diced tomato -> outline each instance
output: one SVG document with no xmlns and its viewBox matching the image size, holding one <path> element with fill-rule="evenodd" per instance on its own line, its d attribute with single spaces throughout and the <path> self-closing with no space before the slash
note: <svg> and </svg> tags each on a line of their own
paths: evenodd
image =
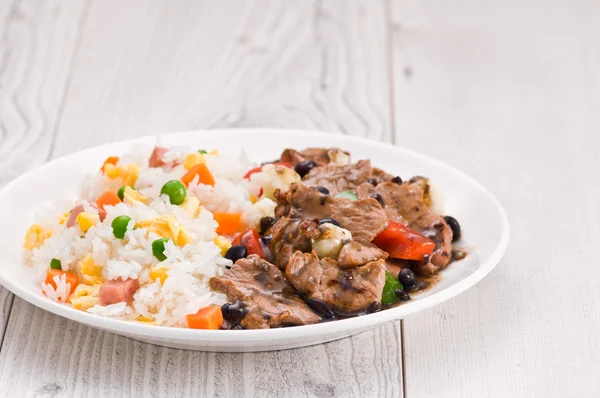
<svg viewBox="0 0 600 398">
<path fill-rule="evenodd" d="M 261 244 L 259 235 L 256 230 L 252 229 L 248 229 L 248 230 L 240 234 L 232 241 L 232 245 L 242 245 L 246 247 L 249 256 L 251 254 L 256 254 L 262 258 L 265 257 L 263 249 Z"/>
<path fill-rule="evenodd" d="M 373 243 L 381 249 L 387 252 L 393 258 L 409 260 L 416 260 L 420 261 L 424 259 L 425 255 L 431 255 L 435 247 L 435 243 L 430 239 L 410 228 L 388 219 L 388 228 L 375 237 Z"/>
<path fill-rule="evenodd" d="M 250 176 L 253 174 L 257 173 L 261 171 L 263 166 L 261 164 L 261 166 L 250 169 L 244 176 L 245 179 L 250 179 Z"/>
<path fill-rule="evenodd" d="M 264 165 L 260 165 L 262 166 L 259 166 L 249 170 L 244 176 L 245 179 L 249 179 L 251 175 L 257 173 L 261 171 Z M 292 167 L 292 164 L 288 162 L 281 162 L 277 161 L 277 162 L 270 163 L 268 164 L 279 165 L 284 166 L 290 168 Z"/>
</svg>

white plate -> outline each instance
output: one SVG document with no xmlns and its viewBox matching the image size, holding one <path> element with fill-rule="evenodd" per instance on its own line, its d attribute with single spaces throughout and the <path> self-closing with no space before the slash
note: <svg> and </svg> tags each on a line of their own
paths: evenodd
<svg viewBox="0 0 600 398">
<path fill-rule="evenodd" d="M 155 136 L 120 142 L 86 150 L 57 159 L 23 175 L 10 183 L 0 193 L 0 261 L 0 283 L 21 298 L 41 308 L 69 319 L 136 339 L 170 347 L 211 351 L 254 351 L 277 350 L 318 344 L 355 334 L 385 323 L 397 320 L 450 299 L 474 285 L 494 268 L 504 253 L 509 239 L 509 226 L 503 210 L 495 198 L 479 184 L 462 173 L 431 158 L 403 149 L 380 143 L 339 135 L 277 129 L 230 129 L 179 133 L 159 136 L 161 144 L 166 146 L 181 145 L 202 148 L 216 148 L 226 151 L 244 149 L 253 160 L 262 161 L 276 159 L 284 148 L 325 147 L 336 146 L 351 152 L 354 159 L 369 158 L 375 166 L 405 178 L 417 175 L 427 176 L 443 192 L 445 212 L 458 218 L 464 231 L 462 244 L 475 249 L 465 260 L 451 264 L 441 275 L 440 282 L 427 292 L 414 296 L 413 300 L 399 307 L 364 316 L 314 325 L 266 330 L 213 331 L 151 326 L 100 317 L 56 303 L 41 295 L 40 286 L 33 281 L 28 268 L 21 264 L 21 246 L 24 233 L 33 220 L 34 211 L 48 202 L 63 199 L 78 192 L 84 174 L 95 172 L 108 155 L 120 155 L 137 146 L 152 146 L 157 142 Z"/>
</svg>

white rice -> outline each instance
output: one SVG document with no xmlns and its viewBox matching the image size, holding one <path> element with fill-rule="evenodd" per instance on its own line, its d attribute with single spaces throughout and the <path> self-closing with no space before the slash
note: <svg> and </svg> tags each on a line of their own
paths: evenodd
<svg viewBox="0 0 600 398">
<path fill-rule="evenodd" d="M 256 197 L 259 186 L 244 179 L 245 172 L 253 166 L 245 155 L 205 155 L 206 164 L 216 180 L 214 187 L 197 183 L 197 179 L 189 184 L 187 196 L 195 196 L 200 200 L 201 210 L 197 217 L 192 217 L 180 206 L 172 205 L 166 195 L 160 196 L 161 187 L 169 180 L 179 180 L 186 171 L 183 166 L 186 157 L 197 149 L 173 148 L 162 158 L 167 162 L 175 161 L 174 167 L 149 168 L 147 162 L 153 148 L 147 148 L 121 157 L 119 165 L 134 163 L 141 167 L 135 186 L 137 191 L 151 200 L 147 205 L 141 204 L 133 206 L 124 203 L 106 207 L 106 218 L 84 233 L 78 225 L 69 228 L 59 224 L 58 216 L 81 203 L 87 213 L 98 214 L 93 205 L 97 197 L 108 190 L 118 190 L 124 182 L 119 178 L 112 180 L 100 172 L 86 177 L 82 184 L 80 197 L 42 210 L 36 223 L 52 231 L 52 236 L 44 241 L 42 245 L 32 250 L 24 250 L 24 260 L 32 269 L 35 280 L 39 282 L 43 293 L 51 300 L 68 303 L 70 288 L 64 275 L 54 278 L 57 289 L 44 281 L 51 259 L 61 260 L 62 270 L 78 274 L 82 284 L 81 260 L 88 256 L 92 257 L 94 264 L 102 268 L 101 281 L 137 278 L 140 284 L 131 305 L 123 302 L 104 306 L 98 304 L 86 309 L 91 314 L 127 320 L 141 320 L 164 326 L 187 327 L 186 315 L 195 313 L 200 309 L 211 304 L 222 305 L 226 300 L 225 296 L 210 289 L 209 278 L 223 274 L 231 262 L 221 256 L 221 248 L 214 243 L 217 225 L 213 217 L 213 211 L 240 212 L 246 228 L 256 227 L 261 217 L 273 215 L 275 203 L 266 197 L 253 204 L 251 196 Z M 133 228 L 137 223 L 162 215 L 173 216 L 191 238 L 191 243 L 179 248 L 170 240 L 165 246 L 166 260 L 159 262 L 152 253 L 152 241 L 162 237 L 144 228 Z M 115 238 L 111 225 L 112 221 L 121 214 L 132 217 L 123 240 Z M 160 279 L 152 280 L 149 273 L 152 268 L 164 268 L 167 276 L 162 284 Z"/>
</svg>

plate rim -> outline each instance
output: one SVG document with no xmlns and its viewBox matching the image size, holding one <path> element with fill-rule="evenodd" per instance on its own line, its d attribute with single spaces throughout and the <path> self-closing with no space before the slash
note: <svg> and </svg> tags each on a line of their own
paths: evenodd
<svg viewBox="0 0 600 398">
<path fill-rule="evenodd" d="M 13 179 L 0 190 L 1 201 L 21 180 L 43 168 L 89 152 L 96 152 L 116 146 L 126 146 L 154 138 L 158 141 L 164 136 L 182 136 L 194 134 L 213 134 L 217 133 L 238 134 L 261 133 L 265 134 L 288 133 L 319 137 L 337 135 L 346 140 L 405 153 L 453 173 L 468 181 L 490 200 L 499 214 L 501 222 L 501 231 L 500 238 L 488 259 L 463 279 L 444 289 L 431 295 L 401 306 L 362 316 L 315 324 L 285 328 L 244 330 L 204 330 L 150 325 L 100 316 L 75 309 L 48 299 L 8 280 L 0 272 L 0 284 L 17 296 L 35 306 L 59 316 L 84 324 L 119 334 L 124 333 L 152 338 L 176 339 L 201 343 L 217 343 L 232 342 L 251 343 L 259 341 L 272 341 L 330 335 L 360 329 L 365 329 L 401 319 L 449 300 L 477 284 L 495 268 L 506 251 L 510 237 L 510 226 L 504 208 L 492 193 L 472 177 L 456 168 L 436 159 L 412 150 L 397 145 L 344 134 L 312 130 L 279 128 L 220 128 L 216 129 L 198 129 L 148 135 L 99 145 L 66 154 L 47 162 L 43 163 Z M 0 252 L 0 259 L 5 259 L 4 254 Z"/>
</svg>

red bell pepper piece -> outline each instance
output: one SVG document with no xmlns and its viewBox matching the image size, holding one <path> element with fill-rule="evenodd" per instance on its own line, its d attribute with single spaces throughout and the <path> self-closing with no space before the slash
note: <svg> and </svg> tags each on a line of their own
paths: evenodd
<svg viewBox="0 0 600 398">
<path fill-rule="evenodd" d="M 232 241 L 232 245 L 242 245 L 246 247 L 249 256 L 251 254 L 256 254 L 262 258 L 265 257 L 263 249 L 261 244 L 259 235 L 256 230 L 252 229 L 248 229 L 248 230 L 240 234 Z"/>
<path fill-rule="evenodd" d="M 259 166 L 249 170 L 244 176 L 245 179 L 249 179 L 251 175 L 261 171 L 264 165 L 260 165 L 262 166 Z M 277 161 L 269 164 L 284 166 L 290 168 L 292 167 L 291 163 L 287 162 L 281 162 Z"/>
<path fill-rule="evenodd" d="M 435 244 L 432 240 L 410 228 L 388 219 L 388 228 L 375 237 L 373 242 L 376 246 L 385 251 L 393 258 L 422 261 L 426 255 L 431 256 L 435 248 Z"/>
</svg>

